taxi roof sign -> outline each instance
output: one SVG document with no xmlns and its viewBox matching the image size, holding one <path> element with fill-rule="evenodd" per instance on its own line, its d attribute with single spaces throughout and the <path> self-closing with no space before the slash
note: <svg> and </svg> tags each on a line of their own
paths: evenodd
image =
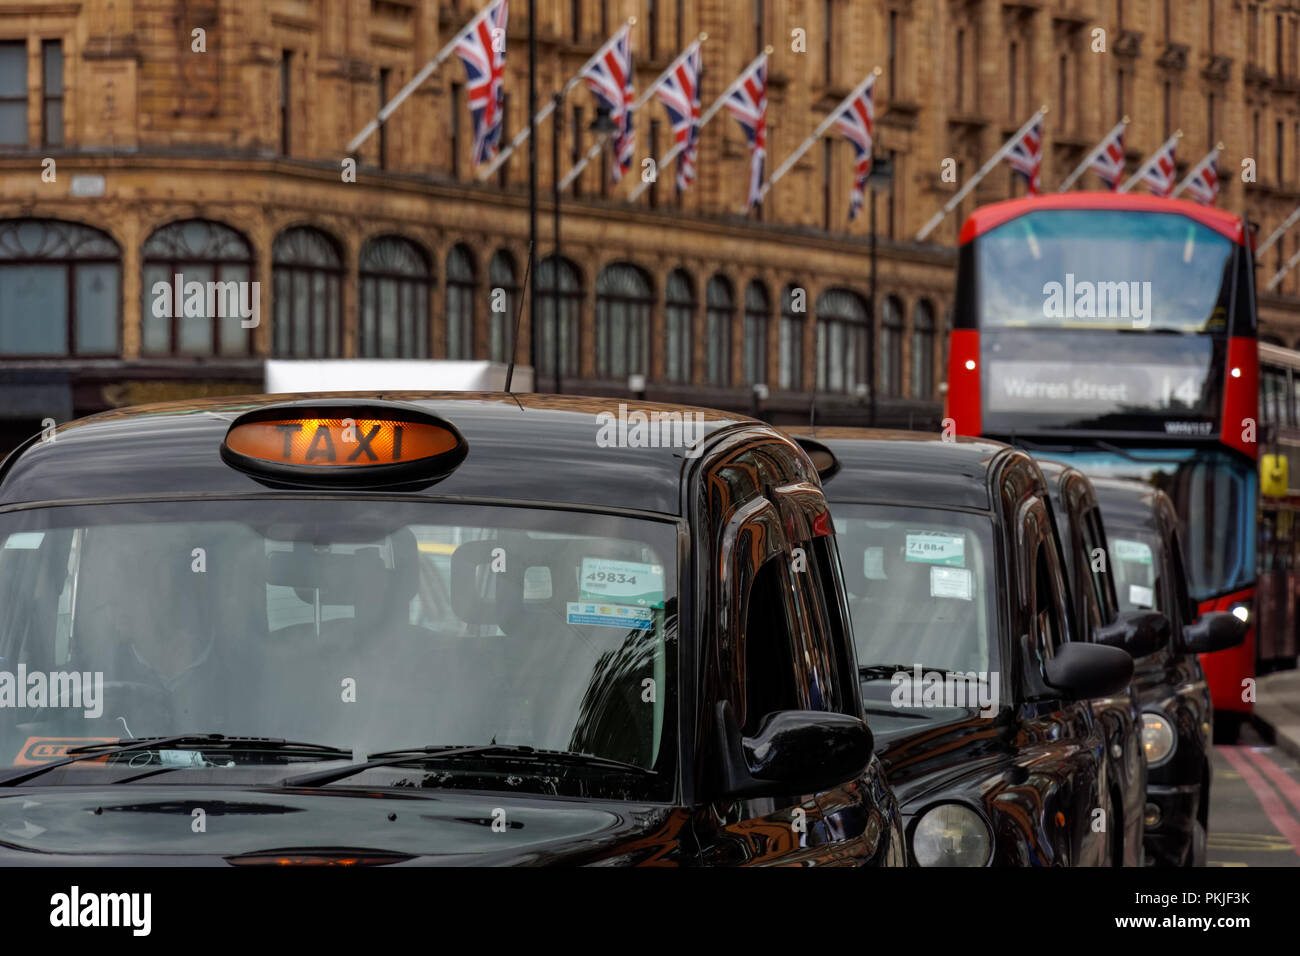
<svg viewBox="0 0 1300 956">
<path fill-rule="evenodd" d="M 464 460 L 469 449 L 463 437 L 450 422 L 412 406 L 395 403 L 328 399 L 313 401 L 279 403 L 244 414 L 232 423 L 223 441 L 220 454 L 228 465 L 257 477 L 292 483 L 349 487 L 376 487 L 416 483 L 445 477 Z"/>
</svg>

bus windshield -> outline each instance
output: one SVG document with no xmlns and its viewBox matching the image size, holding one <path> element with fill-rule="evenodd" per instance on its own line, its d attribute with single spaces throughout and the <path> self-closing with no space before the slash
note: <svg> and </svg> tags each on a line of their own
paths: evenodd
<svg viewBox="0 0 1300 956">
<path fill-rule="evenodd" d="M 1165 331 L 1188 333 L 1224 333 L 1232 294 L 1233 241 L 1193 219 L 1179 214 L 1080 209 L 1044 209 L 1019 216 L 989 231 L 975 242 L 978 311 L 981 328 L 1015 327 Z"/>
<path fill-rule="evenodd" d="M 1251 586 L 1255 578 L 1255 542 L 1254 529 L 1257 477 L 1254 465 L 1244 458 L 1215 450 L 1147 448 L 1118 451 L 1080 451 L 1062 454 L 1052 450 L 1051 457 L 1068 461 L 1093 477 L 1133 478 L 1162 489 L 1171 498 L 1181 522 L 1191 596 L 1199 602 Z"/>
</svg>

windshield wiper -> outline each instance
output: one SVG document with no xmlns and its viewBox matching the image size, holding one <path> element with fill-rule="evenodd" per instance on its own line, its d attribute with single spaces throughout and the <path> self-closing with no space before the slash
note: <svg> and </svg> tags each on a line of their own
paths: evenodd
<svg viewBox="0 0 1300 956">
<path fill-rule="evenodd" d="M 929 673 L 937 673 L 946 677 L 950 676 L 963 677 L 972 672 L 950 670 L 946 668 L 915 664 L 905 665 L 867 665 L 858 667 L 859 678 L 869 680 L 892 678 L 894 674 L 902 672 L 911 677 L 918 666 L 923 675 Z"/>
<path fill-rule="evenodd" d="M 227 736 L 217 733 L 202 733 L 146 738 L 120 738 L 116 741 L 102 742 L 71 748 L 67 752 L 68 756 L 34 767 L 0 775 L 0 786 L 15 786 L 59 767 L 82 761 L 108 756 L 151 751 L 185 749 L 298 753 L 315 756 L 324 760 L 351 759 L 352 751 L 325 745 L 291 741 L 278 738 Z"/>
<path fill-rule="evenodd" d="M 538 749 L 529 746 L 489 744 L 465 747 L 442 745 L 384 751 L 370 754 L 366 761 L 306 774 L 296 775 L 282 780 L 277 786 L 289 788 L 304 788 L 319 787 L 373 768 L 395 766 L 410 763 L 451 760 L 469 757 L 506 759 L 538 764 L 587 767 L 654 776 L 655 771 L 611 758 L 566 751 Z"/>
</svg>

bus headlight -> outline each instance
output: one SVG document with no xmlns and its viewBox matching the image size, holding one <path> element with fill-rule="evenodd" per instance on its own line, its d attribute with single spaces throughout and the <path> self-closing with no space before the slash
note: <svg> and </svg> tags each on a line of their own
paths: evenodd
<svg viewBox="0 0 1300 956">
<path fill-rule="evenodd" d="M 950 803 L 936 806 L 925 813 L 916 824 L 912 837 L 912 850 L 918 864 L 927 867 L 981 867 L 989 861 L 992 845 L 992 834 L 988 825 L 977 812 L 961 804 Z"/>
<path fill-rule="evenodd" d="M 1249 622 L 1250 618 L 1250 607 L 1248 602 L 1239 602 L 1232 605 L 1229 610 L 1237 618 L 1244 623 Z"/>
<path fill-rule="evenodd" d="M 1148 766 L 1157 766 L 1167 761 L 1172 755 L 1176 746 L 1176 736 L 1170 722 L 1162 715 L 1152 712 L 1145 712 L 1143 716 L 1142 743 Z"/>
</svg>

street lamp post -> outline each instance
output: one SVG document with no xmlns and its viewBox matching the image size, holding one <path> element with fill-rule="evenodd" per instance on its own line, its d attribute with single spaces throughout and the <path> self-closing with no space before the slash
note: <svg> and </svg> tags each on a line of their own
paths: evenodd
<svg viewBox="0 0 1300 956">
<path fill-rule="evenodd" d="M 870 242 L 869 291 L 871 306 L 871 325 L 869 341 L 868 361 L 869 423 L 874 428 L 877 423 L 877 357 L 876 340 L 879 327 L 877 301 L 877 225 L 876 198 L 878 192 L 886 191 L 892 187 L 893 173 L 892 160 L 887 157 L 878 157 L 873 154 L 868 179 L 870 194 Z"/>
<path fill-rule="evenodd" d="M 551 306 L 555 394 L 562 393 L 561 348 L 560 273 L 561 251 L 561 208 L 560 169 L 561 141 L 563 133 L 563 92 L 555 92 L 554 97 L 554 122 L 552 152 L 553 178 L 553 267 L 551 275 Z"/>
<path fill-rule="evenodd" d="M 528 88 L 529 106 L 529 224 L 530 256 L 536 256 L 538 232 L 538 157 L 536 127 L 537 99 L 537 48 L 536 25 L 537 19 L 536 0 L 528 0 L 528 26 L 529 68 Z M 538 362 L 537 333 L 538 329 L 536 284 L 535 278 L 529 294 L 530 344 L 530 363 L 534 371 L 534 391 L 538 388 L 536 381 Z"/>
</svg>

